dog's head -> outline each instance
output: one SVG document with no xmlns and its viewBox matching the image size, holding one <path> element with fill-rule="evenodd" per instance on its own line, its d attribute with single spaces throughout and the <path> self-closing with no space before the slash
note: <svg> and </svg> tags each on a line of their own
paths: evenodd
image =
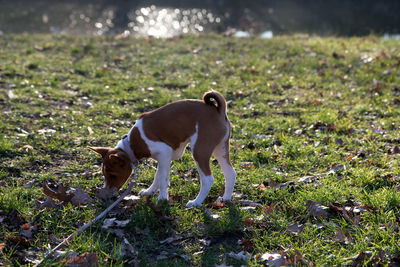
<svg viewBox="0 0 400 267">
<path fill-rule="evenodd" d="M 101 167 L 102 173 L 104 177 L 105 187 L 108 188 L 117 187 L 115 188 L 120 189 L 128 179 L 132 171 L 132 166 L 129 157 L 125 152 L 120 149 L 111 148 L 105 147 L 89 147 L 89 149 L 93 150 L 101 156 L 103 161 Z"/>
</svg>

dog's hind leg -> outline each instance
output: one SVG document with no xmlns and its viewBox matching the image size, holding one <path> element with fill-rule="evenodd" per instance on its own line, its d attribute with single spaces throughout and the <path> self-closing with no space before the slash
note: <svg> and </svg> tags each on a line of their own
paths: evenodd
<svg viewBox="0 0 400 267">
<path fill-rule="evenodd" d="M 217 160 L 219 164 L 222 169 L 225 179 L 225 191 L 223 196 L 218 198 L 217 202 L 230 201 L 234 188 L 234 186 L 236 178 L 236 173 L 230 161 L 229 154 L 229 138 L 225 138 L 227 139 L 221 141 L 214 150 L 213 153 L 214 156 Z"/>
<path fill-rule="evenodd" d="M 201 206 L 203 201 L 207 196 L 211 188 L 214 181 L 213 175 L 212 175 L 210 167 L 210 163 L 209 163 L 213 148 L 212 144 L 207 145 L 205 141 L 201 138 L 198 140 L 198 136 L 197 125 L 196 130 L 195 136 L 194 134 L 191 139 L 191 143 L 192 155 L 196 163 L 200 176 L 200 180 L 201 186 L 200 191 L 197 196 L 195 200 L 189 201 L 185 207 Z"/>
</svg>

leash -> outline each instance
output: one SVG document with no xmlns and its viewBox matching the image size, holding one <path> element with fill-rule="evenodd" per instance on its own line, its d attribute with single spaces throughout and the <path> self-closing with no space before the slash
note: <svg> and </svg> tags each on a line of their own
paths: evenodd
<svg viewBox="0 0 400 267">
<path fill-rule="evenodd" d="M 120 202 L 122 201 L 122 199 L 128 195 L 137 181 L 137 170 L 138 166 L 137 164 L 134 168 L 134 173 L 130 176 L 131 181 L 128 187 L 121 195 L 118 199 L 99 215 L 96 218 L 82 226 L 62 241 L 62 242 L 52 249 L 45 254 L 44 258 L 34 265 L 36 267 L 42 264 L 45 259 L 47 258 L 68 241 L 74 236 L 82 232 L 88 228 L 94 223 L 96 222 L 103 217 L 111 210 Z"/>
</svg>

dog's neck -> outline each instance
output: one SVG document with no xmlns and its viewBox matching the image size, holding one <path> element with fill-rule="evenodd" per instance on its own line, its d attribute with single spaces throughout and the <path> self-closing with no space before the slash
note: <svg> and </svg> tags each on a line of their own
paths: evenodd
<svg viewBox="0 0 400 267">
<path fill-rule="evenodd" d="M 138 161 L 134 153 L 130 144 L 130 132 L 128 135 L 124 135 L 120 141 L 118 143 L 116 147 L 124 151 L 128 156 L 131 162 L 132 166 L 134 166 Z"/>
</svg>

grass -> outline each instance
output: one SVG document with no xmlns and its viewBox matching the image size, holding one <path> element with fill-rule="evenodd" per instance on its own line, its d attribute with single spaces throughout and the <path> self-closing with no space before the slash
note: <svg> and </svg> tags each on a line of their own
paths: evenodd
<svg viewBox="0 0 400 267">
<path fill-rule="evenodd" d="M 186 202 L 195 197 L 199 189 L 194 163 L 189 152 L 173 164 L 171 174 L 170 203 L 157 204 L 155 199 L 141 200 L 133 206 L 118 208 L 124 212 L 111 216 L 131 221 L 124 229 L 124 236 L 133 246 L 138 255 L 124 258 L 119 252 L 124 238 L 102 229 L 100 222 L 74 239 L 64 250 L 78 253 L 95 252 L 101 265 L 121 266 L 127 264 L 174 266 L 178 264 L 213 266 L 217 264 L 256 266 L 265 263 L 261 256 L 268 252 L 280 252 L 289 264 L 340 265 L 352 263 L 385 265 L 399 261 L 400 183 L 398 158 L 400 154 L 400 43 L 395 40 L 386 40 L 374 36 L 359 38 L 325 38 L 302 36 L 286 36 L 265 40 L 256 38 L 238 39 L 216 35 L 188 36 L 170 39 L 99 37 L 83 37 L 39 35 L 2 35 L 0 39 L 0 221 L 0 265 L 29 265 L 29 255 L 34 259 L 41 258 L 49 244 L 52 248 L 62 239 L 103 210 L 106 205 L 95 198 L 94 189 L 102 186 L 99 170 L 100 160 L 87 146 L 114 146 L 123 134 L 127 133 L 139 114 L 176 100 L 186 98 L 200 98 L 205 91 L 215 89 L 224 94 L 228 102 L 228 115 L 234 126 L 231 147 L 232 162 L 238 174 L 233 202 L 223 208 L 211 204 L 221 194 L 224 182 L 222 173 L 214 161 L 212 167 L 215 178 L 214 185 L 202 209 L 185 209 Z M 53 209 L 39 208 L 37 202 L 46 200 L 41 188 L 42 182 L 61 183 L 67 188 L 80 186 L 96 200 L 93 204 L 79 207 L 69 204 Z M 151 184 L 154 171 L 143 164 L 139 171 L 139 185 L 132 194 Z M 31 237 L 22 238 L 21 227 L 26 223 L 38 226 Z M 328 208 L 323 215 L 306 208 L 310 200 Z M 252 256 L 246 260 L 238 260 L 228 255 L 244 250 Z M 61 259 L 49 258 L 44 266 L 64 264 Z M 159 242 L 175 236 L 183 237 L 173 242 Z M 292 225 L 301 225 L 301 230 L 290 231 Z"/>
</svg>

